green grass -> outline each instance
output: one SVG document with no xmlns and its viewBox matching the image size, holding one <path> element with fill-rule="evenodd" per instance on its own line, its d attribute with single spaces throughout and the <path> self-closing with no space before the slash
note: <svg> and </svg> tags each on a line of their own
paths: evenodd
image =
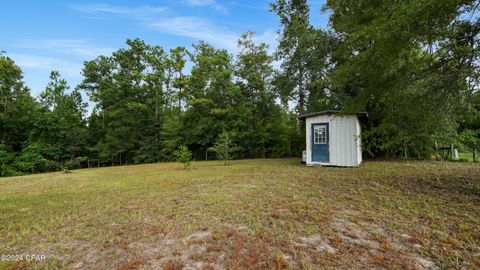
<svg viewBox="0 0 480 270">
<path fill-rule="evenodd" d="M 183 170 L 180 164 L 157 164 L 74 170 L 71 174 L 51 173 L 0 179 L 0 254 L 45 254 L 48 260 L 42 262 L 0 262 L 0 268 L 55 269 L 61 268 L 92 269 L 179 269 L 186 267 L 205 269 L 254 269 L 275 268 L 279 269 L 318 268 L 370 268 L 380 266 L 391 268 L 427 267 L 429 263 L 441 268 L 480 268 L 480 164 L 439 162 L 365 162 L 360 168 L 338 168 L 304 167 L 295 159 L 233 161 L 231 166 L 223 166 L 217 162 L 194 162 L 191 169 Z"/>
<path fill-rule="evenodd" d="M 459 159 L 466 160 L 469 162 L 473 162 L 473 153 L 471 152 L 459 152 Z"/>
</svg>

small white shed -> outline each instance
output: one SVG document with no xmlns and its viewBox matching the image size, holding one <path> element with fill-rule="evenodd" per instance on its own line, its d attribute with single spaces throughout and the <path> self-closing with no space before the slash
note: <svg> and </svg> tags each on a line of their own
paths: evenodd
<svg viewBox="0 0 480 270">
<path fill-rule="evenodd" d="M 306 121 L 306 162 L 307 166 L 317 165 L 355 167 L 360 165 L 362 161 L 361 136 L 361 122 L 369 116 L 364 112 L 353 114 L 346 114 L 339 111 L 327 110 L 298 116 L 298 119 Z"/>
</svg>

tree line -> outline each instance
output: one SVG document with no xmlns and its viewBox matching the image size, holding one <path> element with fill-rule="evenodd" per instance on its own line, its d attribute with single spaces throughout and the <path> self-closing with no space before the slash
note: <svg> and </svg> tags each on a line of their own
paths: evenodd
<svg viewBox="0 0 480 270">
<path fill-rule="evenodd" d="M 22 71 L 5 52 L 0 55 L 0 176 L 57 170 L 63 167 L 69 168 L 166 161 L 175 160 L 175 150 L 186 145 L 196 160 L 217 158 L 218 141 L 232 134 L 236 158 L 260 158 L 298 156 L 305 147 L 303 124 L 296 119 L 297 114 L 332 109 L 348 112 L 367 111 L 370 117 L 363 130 L 363 149 L 366 156 L 407 156 L 415 158 L 430 158 L 436 144 L 455 144 L 473 149 L 480 145 L 479 43 L 480 21 L 478 1 L 438 1 L 434 0 L 406 1 L 327 1 L 323 9 L 330 14 L 328 29 L 315 28 L 310 21 L 310 8 L 306 0 L 277 0 L 271 4 L 271 11 L 278 15 L 280 22 L 278 42 L 275 52 L 270 54 L 267 44 L 256 43 L 254 33 L 248 32 L 238 38 L 238 51 L 235 55 L 204 42 L 193 45 L 191 49 L 180 47 L 166 50 L 160 46 L 147 44 L 139 39 L 126 40 L 126 47 L 84 63 L 81 83 L 72 89 L 57 71 L 52 71 L 49 83 L 38 97 L 34 98 L 23 81 Z M 87 102 L 81 98 L 84 92 L 95 107 L 87 116 Z"/>
</svg>

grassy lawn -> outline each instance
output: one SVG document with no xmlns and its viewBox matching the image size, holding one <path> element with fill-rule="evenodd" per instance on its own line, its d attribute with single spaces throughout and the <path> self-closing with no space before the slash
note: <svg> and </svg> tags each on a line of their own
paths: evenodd
<svg viewBox="0 0 480 270">
<path fill-rule="evenodd" d="M 470 152 L 459 152 L 459 157 L 460 159 L 464 159 L 470 162 L 473 162 L 473 154 L 470 150 Z M 477 159 L 478 161 L 478 158 Z"/>
<path fill-rule="evenodd" d="M 371 268 L 377 267 L 430 269 L 441 268 L 480 268 L 480 164 L 437 162 L 365 162 L 360 168 L 334 168 L 306 167 L 292 159 L 235 161 L 227 168 L 216 162 L 194 162 L 191 169 L 183 170 L 181 164 L 158 164 L 75 170 L 71 174 L 53 173 L 0 179 L 0 254 L 46 254 L 46 261 L 0 262 L 0 268 L 25 269 L 264 269 Z"/>
</svg>

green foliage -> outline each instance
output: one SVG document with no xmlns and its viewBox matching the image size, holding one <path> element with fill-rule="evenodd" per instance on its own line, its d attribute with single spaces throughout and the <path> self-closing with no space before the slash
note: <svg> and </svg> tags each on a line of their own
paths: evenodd
<svg viewBox="0 0 480 270">
<path fill-rule="evenodd" d="M 16 161 L 15 165 L 19 171 L 32 173 L 37 171 L 42 172 L 55 171 L 59 169 L 59 164 L 54 159 L 59 156 L 59 151 L 55 148 L 50 145 L 46 145 L 39 143 L 32 143 L 23 149 Z"/>
<path fill-rule="evenodd" d="M 3 150 L 9 153 L 2 161 L 2 174 L 15 174 L 19 172 L 29 173 L 58 170 L 60 164 L 81 154 L 85 151 L 87 137 L 85 123 L 83 119 L 85 112 L 86 105 L 82 100 L 80 93 L 76 90 L 70 91 L 67 82 L 61 78 L 59 73 L 54 70 L 51 74 L 50 81 L 45 89 L 40 95 L 39 103 L 31 96 L 28 89 L 23 84 L 21 71 L 12 60 L 2 55 L 0 59 L 0 75 L 3 103 L 0 119 L 0 130 L 1 142 L 4 146 Z"/>
<path fill-rule="evenodd" d="M 82 164 L 87 162 L 88 158 L 89 157 L 77 157 L 71 160 L 66 161 L 64 165 L 64 168 L 69 170 L 73 169 L 77 169 L 82 167 Z"/>
<path fill-rule="evenodd" d="M 240 150 L 240 147 L 236 146 L 234 141 L 237 135 L 237 132 L 233 131 L 226 132 L 228 131 L 223 130 L 219 135 L 215 141 L 214 145 L 208 149 L 215 153 L 218 159 L 222 160 L 225 166 L 230 164 L 230 160 L 232 160 L 234 153 Z"/>
<path fill-rule="evenodd" d="M 133 162 L 137 163 L 152 162 L 169 159 L 174 148 L 164 152 L 162 146 L 170 137 L 161 137 L 168 120 L 167 113 L 174 110 L 179 111 L 179 107 L 183 106 L 181 101 L 184 94 L 185 77 L 182 72 L 185 65 L 186 49 L 179 47 L 171 50 L 169 55 L 161 47 L 148 45 L 138 39 L 127 41 L 128 48 L 116 51 L 110 56 L 101 56 L 92 61 L 86 62 L 83 71 L 85 78 L 78 88 L 87 92 L 92 100 L 96 102 L 95 116 L 95 125 L 89 133 L 95 134 L 93 153 L 101 158 L 118 164 Z"/>
<path fill-rule="evenodd" d="M 480 92 L 478 91 L 473 93 L 470 99 L 469 106 L 463 111 L 462 118 L 460 122 L 459 135 L 458 140 L 463 146 L 469 150 L 480 149 Z"/>
<path fill-rule="evenodd" d="M 459 136 L 459 141 L 470 149 L 480 149 L 480 130 L 476 130 L 466 129 Z"/>
<path fill-rule="evenodd" d="M 316 29 L 310 24 L 309 17 L 310 9 L 306 0 L 277 0 L 271 4 L 271 10 L 277 14 L 280 20 L 281 25 L 279 42 L 276 53 L 276 59 L 281 61 L 281 67 L 275 81 L 275 86 L 279 89 L 283 102 L 294 101 L 296 105 L 296 110 L 299 114 L 326 109 L 330 102 L 328 98 L 329 87 L 327 76 L 329 69 L 330 47 L 333 41 L 331 34 L 320 29 Z"/>
<path fill-rule="evenodd" d="M 177 111 L 173 111 L 171 115 L 165 119 L 165 122 L 163 123 L 162 130 L 160 134 L 163 139 L 162 144 L 161 155 L 163 159 L 169 161 L 173 161 L 173 153 L 181 143 L 183 141 L 182 132 L 184 128 L 182 121 L 182 117 L 181 113 L 178 109 Z"/>
<path fill-rule="evenodd" d="M 282 97 L 281 89 L 274 86 L 275 76 L 275 72 L 273 68 L 273 57 L 268 52 L 268 45 L 261 43 L 256 45 L 253 41 L 255 33 L 247 32 L 240 37 L 238 44 L 240 49 L 235 66 L 235 74 L 237 78 L 237 84 L 244 99 L 236 106 L 242 109 L 243 114 L 240 119 L 242 122 L 238 127 L 229 126 L 225 128 L 230 129 L 236 129 L 238 132 L 236 139 L 242 145 L 242 149 L 235 154 L 240 158 L 247 157 L 282 157 L 289 156 L 293 153 L 300 153 L 300 151 L 295 152 L 294 148 L 296 139 L 299 135 L 297 129 L 297 121 L 292 112 L 287 112 L 285 108 L 278 104 L 277 100 Z M 304 142 L 300 142 L 300 148 L 303 149 Z"/>
<path fill-rule="evenodd" d="M 4 149 L 0 148 L 0 177 L 7 176 L 13 176 L 19 174 L 15 169 L 13 164 L 15 160 L 15 155 L 12 153 L 10 153 Z"/>
<path fill-rule="evenodd" d="M 68 159 L 72 159 L 78 155 L 82 155 L 86 147 L 87 133 L 86 124 L 83 118 L 85 111 L 86 105 L 82 100 L 80 93 L 76 90 L 69 92 L 69 87 L 66 81 L 60 78 L 60 74 L 56 71 L 52 71 L 50 78 L 50 82 L 40 96 L 40 104 L 42 105 L 43 121 L 39 123 L 42 129 L 36 131 L 35 140 L 39 140 L 44 144 L 49 144 L 57 148 L 60 152 L 59 156 L 54 158 L 58 163 Z"/>
<path fill-rule="evenodd" d="M 185 166 L 183 167 L 186 168 L 191 165 L 192 158 L 192 154 L 186 145 L 182 145 L 178 147 L 178 149 L 174 152 L 175 158 L 176 156 L 176 161 L 181 163 Z"/>
<path fill-rule="evenodd" d="M 237 86 L 233 82 L 234 69 L 231 56 L 226 50 L 220 49 L 216 49 L 207 43 L 202 42 L 194 46 L 194 50 L 190 56 L 193 66 L 189 77 L 186 83 L 185 95 L 187 109 L 183 117 L 185 143 L 190 145 L 195 154 L 203 157 L 208 158 L 208 148 L 213 145 L 214 140 L 217 134 L 224 128 L 236 128 L 243 123 L 242 113 L 239 109 L 243 100 L 242 94 Z"/>
<path fill-rule="evenodd" d="M 370 119 L 362 126 L 362 148 L 368 156 L 400 156 L 410 158 L 429 158 L 437 145 L 457 144 L 466 148 L 478 148 L 480 124 L 480 21 L 478 1 L 441 1 L 433 0 L 405 1 L 328 1 L 323 9 L 329 13 L 331 26 L 328 31 L 314 27 L 309 20 L 311 12 L 307 0 L 276 0 L 270 5 L 280 22 L 278 45 L 274 54 L 270 54 L 267 44 L 254 42 L 255 34 L 248 31 L 238 39 L 238 53 L 234 56 L 224 49 L 202 42 L 194 45 L 192 51 L 180 46 L 167 51 L 160 46 L 150 45 L 139 39 L 127 40 L 126 47 L 84 63 L 82 82 L 72 89 L 57 71 L 52 71 L 49 82 L 36 100 L 23 82 L 22 70 L 4 52 L 0 55 L 0 176 L 58 170 L 61 163 L 68 168 L 85 167 L 92 159 L 99 165 L 158 162 L 176 160 L 180 145 L 191 150 L 190 159 L 209 159 L 213 152 L 227 163 L 232 157 L 241 158 L 298 156 L 305 147 L 304 123 L 297 121 L 296 114 L 331 109 L 349 112 L 367 111 Z M 83 92 L 95 106 L 87 118 Z M 185 66 L 191 66 L 191 72 L 185 73 Z M 274 69 L 274 60 L 281 66 Z M 235 135 L 224 130 L 236 130 Z M 233 141 L 242 148 L 237 150 Z"/>
<path fill-rule="evenodd" d="M 453 142 L 463 113 L 468 106 L 469 97 L 478 85 L 478 65 L 479 61 L 478 30 L 478 5 L 473 1 L 447 1 L 423 0 L 402 2 L 388 1 L 327 1 L 325 8 L 331 13 L 330 23 L 337 35 L 332 57 L 334 67 L 330 75 L 332 100 L 347 111 L 368 111 L 370 118 L 364 133 L 364 147 L 372 156 L 385 155 L 402 155 L 407 152 L 412 156 L 424 158 L 431 153 L 435 141 Z"/>
</svg>

